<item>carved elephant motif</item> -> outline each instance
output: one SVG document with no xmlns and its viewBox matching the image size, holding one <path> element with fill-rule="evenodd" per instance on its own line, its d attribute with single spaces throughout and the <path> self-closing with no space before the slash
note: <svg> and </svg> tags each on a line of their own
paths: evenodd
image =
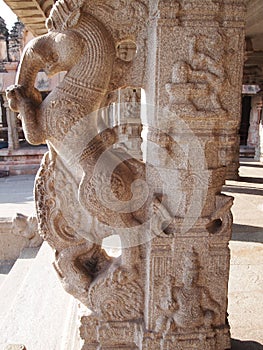
<svg viewBox="0 0 263 350">
<path fill-rule="evenodd" d="M 6 92 L 10 107 L 15 111 L 19 112 L 26 138 L 32 144 L 48 143 L 49 152 L 44 158 L 36 180 L 35 193 L 38 220 L 42 235 L 56 251 L 56 260 L 54 265 L 67 291 L 92 308 L 88 299 L 88 292 L 91 284 L 96 290 L 96 280 L 103 287 L 105 279 L 119 275 L 115 271 L 122 270 L 125 258 L 114 261 L 105 254 L 101 247 L 101 240 L 98 236 L 96 243 L 88 241 L 89 229 L 88 225 L 76 225 L 77 218 L 90 213 L 108 225 L 118 221 L 127 227 L 137 225 L 143 220 L 147 207 L 143 211 L 137 210 L 136 216 L 128 211 L 123 214 L 116 214 L 110 209 L 102 208 L 100 203 L 94 199 L 94 189 L 100 180 L 99 176 L 92 177 L 98 156 L 115 143 L 114 130 L 106 129 L 107 137 L 103 137 L 105 128 L 103 123 L 96 118 L 96 112 L 101 106 L 106 98 L 116 55 L 114 42 L 110 33 L 99 21 L 90 14 L 80 9 L 83 1 L 57 0 L 47 21 L 48 33 L 31 41 L 25 48 L 19 68 L 15 85 L 8 88 Z M 145 179 L 145 164 L 135 160 L 130 161 L 124 154 L 109 152 L 108 164 L 117 159 L 118 166 L 112 177 L 113 191 L 119 201 L 129 200 L 133 194 L 130 188 L 134 180 Z M 42 69 L 50 76 L 61 71 L 67 71 L 63 81 L 42 101 L 41 94 L 34 86 L 37 73 Z M 67 166 L 69 154 L 73 154 L 74 166 L 81 168 L 82 175 L 76 178 Z M 84 129 L 84 137 L 92 139 L 79 151 L 81 133 Z M 140 289 L 140 279 L 136 271 L 137 279 L 136 288 Z M 136 246 L 127 255 L 139 252 Z M 118 290 L 111 298 L 118 300 Z M 142 302 L 142 291 L 138 306 Z M 70 134 L 70 144 L 66 142 Z M 141 309 L 140 305 L 133 310 Z"/>
<path fill-rule="evenodd" d="M 124 151 L 115 151 L 112 147 L 117 139 L 112 129 L 106 128 L 96 112 L 105 100 L 116 56 L 113 38 L 106 28 L 89 13 L 80 11 L 80 7 L 83 1 L 72 1 L 60 0 L 54 5 L 47 23 L 49 30 L 47 34 L 35 39 L 29 43 L 24 52 L 18 72 L 16 85 L 7 89 L 7 95 L 11 109 L 19 112 L 27 140 L 33 144 L 49 143 L 50 155 L 60 156 L 66 163 L 71 154 L 75 166 L 80 166 L 82 173 L 82 178 L 79 182 L 79 203 L 90 213 L 103 223 L 110 226 L 119 227 L 134 227 L 146 222 L 151 214 L 150 204 L 158 191 L 158 176 L 153 168 L 148 168 L 146 173 L 146 167 L 144 163 L 131 157 Z M 64 79 L 42 102 L 40 92 L 33 86 L 37 73 L 41 68 L 48 74 L 52 75 L 60 71 L 68 71 Z M 105 154 L 102 172 L 96 169 L 99 158 Z M 144 192 L 144 185 L 148 186 L 147 175 L 153 184 L 150 189 Z M 111 191 L 109 196 L 107 190 L 102 193 L 101 187 L 106 184 Z M 119 202 L 125 203 L 121 208 Z"/>
<path fill-rule="evenodd" d="M 18 71 L 15 85 L 8 88 L 6 93 L 12 110 L 19 112 L 26 138 L 32 144 L 38 144 L 50 142 L 56 149 L 65 137 L 65 131 L 62 126 L 66 124 L 70 128 L 85 115 L 89 114 L 99 108 L 107 92 L 115 56 L 115 48 L 113 40 L 110 34 L 99 21 L 89 14 L 80 12 L 79 2 L 65 2 L 59 1 L 53 8 L 47 23 L 49 29 L 48 33 L 29 42 L 24 51 Z M 42 69 L 50 76 L 62 71 L 68 72 L 63 81 L 49 95 L 43 102 L 40 93 L 34 86 L 37 74 Z M 67 4 L 67 12 L 62 12 L 61 7 L 65 10 Z M 96 128 L 96 125 L 90 125 L 91 128 Z"/>
</svg>

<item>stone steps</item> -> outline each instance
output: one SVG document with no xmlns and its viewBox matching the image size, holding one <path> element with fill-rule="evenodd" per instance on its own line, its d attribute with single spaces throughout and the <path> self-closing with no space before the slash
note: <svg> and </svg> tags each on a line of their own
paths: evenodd
<svg viewBox="0 0 263 350">
<path fill-rule="evenodd" d="M 75 299 L 65 292 L 52 266 L 54 252 L 44 241 L 35 259 L 29 256 L 25 259 L 19 258 L 0 288 L 0 308 L 1 312 L 0 331 L 0 350 L 4 350 L 8 344 L 24 344 L 27 350 L 73 350 L 78 349 L 75 329 L 77 324 L 77 303 Z"/>
<path fill-rule="evenodd" d="M 44 153 L 47 151 L 47 147 L 41 147 L 37 148 L 23 148 L 16 150 L 0 149 L 0 173 L 6 173 L 6 172 L 10 175 L 25 175 L 36 174 L 37 171 Z"/>
<path fill-rule="evenodd" d="M 240 146 L 240 150 L 239 154 L 240 158 L 254 158 L 255 154 L 255 147 L 245 146 Z"/>
</svg>

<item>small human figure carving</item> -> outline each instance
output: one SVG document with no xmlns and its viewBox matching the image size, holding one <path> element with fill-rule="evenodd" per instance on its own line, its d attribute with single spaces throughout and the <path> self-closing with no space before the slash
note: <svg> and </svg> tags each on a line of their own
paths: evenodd
<svg viewBox="0 0 263 350">
<path fill-rule="evenodd" d="M 166 291 L 166 293 L 162 293 L 161 308 L 165 313 L 165 315 L 158 318 L 156 324 L 156 331 L 162 330 L 165 334 L 177 327 L 183 331 L 191 330 L 202 327 L 208 328 L 212 326 L 216 326 L 220 323 L 219 316 L 220 305 L 212 298 L 207 288 L 199 283 L 199 275 L 200 267 L 198 259 L 198 254 L 193 250 L 186 255 L 184 260 L 183 275 L 183 282 L 182 286 L 171 286 L 173 278 L 170 278 L 170 281 L 162 287 L 162 292 Z"/>
</svg>

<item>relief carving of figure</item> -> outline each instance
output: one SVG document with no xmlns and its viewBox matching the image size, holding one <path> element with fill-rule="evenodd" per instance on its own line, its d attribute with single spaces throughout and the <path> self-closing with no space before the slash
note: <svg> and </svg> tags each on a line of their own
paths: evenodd
<svg viewBox="0 0 263 350">
<path fill-rule="evenodd" d="M 166 84 L 166 89 L 170 98 L 170 107 L 174 107 L 175 112 L 177 108 L 179 114 L 188 116 L 200 114 L 200 117 L 206 113 L 216 113 L 225 111 L 223 104 L 222 92 L 229 87 L 229 80 L 224 65 L 223 57 L 224 49 L 224 39 L 219 32 L 210 37 L 197 35 L 190 39 L 189 58 L 185 61 L 179 61 L 174 63 L 172 74 L 172 81 Z"/>
<path fill-rule="evenodd" d="M 211 296 L 208 290 L 199 282 L 200 272 L 200 267 L 198 255 L 194 250 L 185 255 L 183 267 L 183 278 L 181 286 L 176 286 L 176 282 L 171 277 L 167 284 L 163 285 L 161 308 L 165 311 L 165 315 L 157 319 L 156 326 L 157 331 L 162 330 L 165 334 L 177 328 L 184 332 L 188 330 L 197 329 L 201 327 L 208 327 L 220 325 L 219 314 L 220 306 Z"/>
</svg>

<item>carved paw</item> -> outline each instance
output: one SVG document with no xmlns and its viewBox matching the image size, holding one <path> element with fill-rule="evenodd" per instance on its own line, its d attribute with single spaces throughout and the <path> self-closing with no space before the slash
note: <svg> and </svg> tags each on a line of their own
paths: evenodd
<svg viewBox="0 0 263 350">
<path fill-rule="evenodd" d="M 19 85 L 12 85 L 6 89 L 6 95 L 8 102 L 9 106 L 13 111 L 18 112 L 20 108 L 21 104 L 21 103 L 25 98 L 25 92 L 23 87 Z"/>
<path fill-rule="evenodd" d="M 30 89 L 26 89 L 24 86 L 20 85 L 12 85 L 6 89 L 6 96 L 8 100 L 9 106 L 13 111 L 17 112 L 21 112 L 22 109 L 25 104 L 29 105 L 33 107 L 38 106 L 42 101 L 42 97 L 40 92 L 34 87 Z"/>
</svg>

